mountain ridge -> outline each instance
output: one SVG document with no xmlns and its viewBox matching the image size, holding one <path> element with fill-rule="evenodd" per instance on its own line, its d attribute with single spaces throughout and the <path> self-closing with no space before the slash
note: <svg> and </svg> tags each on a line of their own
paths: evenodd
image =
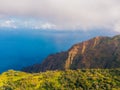
<svg viewBox="0 0 120 90">
<path fill-rule="evenodd" d="M 109 37 L 99 36 L 95 37 L 86 41 L 81 42 L 73 45 L 68 51 L 63 52 L 54 54 L 49 56 L 40 64 L 36 64 L 32 66 L 27 67 L 22 69 L 22 71 L 29 72 L 37 72 L 49 70 L 62 70 L 73 69 L 90 68 L 119 68 L 120 66 L 120 35 L 117 35 L 113 37 Z"/>
</svg>

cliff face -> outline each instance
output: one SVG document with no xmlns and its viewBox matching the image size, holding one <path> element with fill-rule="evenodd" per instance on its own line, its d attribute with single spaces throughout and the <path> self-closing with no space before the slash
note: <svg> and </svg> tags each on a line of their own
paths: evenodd
<svg viewBox="0 0 120 90">
<path fill-rule="evenodd" d="M 42 64 L 39 64 L 28 67 L 23 69 L 23 71 L 32 72 L 36 72 L 50 70 L 59 70 L 72 69 L 89 68 L 116 68 L 120 67 L 120 36 L 117 36 L 113 37 L 96 37 L 87 41 L 76 44 L 71 47 L 68 51 L 48 56 L 43 62 Z"/>
</svg>

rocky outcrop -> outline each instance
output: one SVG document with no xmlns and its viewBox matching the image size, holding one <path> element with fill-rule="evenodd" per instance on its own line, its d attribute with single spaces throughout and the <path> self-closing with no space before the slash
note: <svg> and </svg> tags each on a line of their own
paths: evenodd
<svg viewBox="0 0 120 90">
<path fill-rule="evenodd" d="M 120 35 L 113 37 L 97 37 L 90 39 L 90 40 L 79 43 L 72 46 L 68 51 L 59 53 L 52 55 L 48 56 L 43 62 L 43 63 L 35 65 L 22 69 L 23 71 L 30 72 L 36 72 L 50 70 L 61 70 L 72 69 L 89 68 L 119 68 L 120 66 Z"/>
</svg>

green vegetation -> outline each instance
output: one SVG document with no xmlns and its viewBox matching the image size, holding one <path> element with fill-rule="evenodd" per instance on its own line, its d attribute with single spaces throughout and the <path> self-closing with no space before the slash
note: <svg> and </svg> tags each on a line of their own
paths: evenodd
<svg viewBox="0 0 120 90">
<path fill-rule="evenodd" d="M 31 73 L 33 74 L 18 71 L 10 70 L 1 74 L 0 77 L 0 90 L 120 90 L 120 69 L 83 69 L 79 70 L 75 70 L 57 71 L 50 71 L 38 73 Z"/>
</svg>

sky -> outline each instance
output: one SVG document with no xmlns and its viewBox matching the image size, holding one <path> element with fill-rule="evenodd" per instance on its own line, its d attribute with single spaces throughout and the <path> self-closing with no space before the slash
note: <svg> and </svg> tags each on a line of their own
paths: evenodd
<svg viewBox="0 0 120 90">
<path fill-rule="evenodd" d="M 70 31 L 78 30 L 87 31 L 96 29 L 97 30 L 103 30 L 103 29 L 109 32 L 110 31 L 116 32 L 120 33 L 120 0 L 0 0 L 0 27 L 3 28 L 14 28 L 12 29 L 21 28 L 36 29 L 40 30 L 41 29 L 60 30 L 72 30 Z"/>
</svg>

